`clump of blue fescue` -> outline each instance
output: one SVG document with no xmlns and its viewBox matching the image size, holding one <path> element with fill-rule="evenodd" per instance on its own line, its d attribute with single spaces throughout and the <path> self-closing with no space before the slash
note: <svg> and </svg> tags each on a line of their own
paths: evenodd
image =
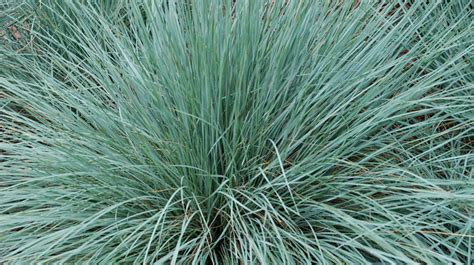
<svg viewBox="0 0 474 265">
<path fill-rule="evenodd" d="M 474 148 L 473 10 L 470 1 L 407 1 L 403 4 L 389 4 L 376 1 L 192 1 L 47 1 L 3 1 L 5 18 L 22 30 L 21 40 L 9 37 L 0 46 L 0 262 L 11 263 L 52 262 L 81 263 L 283 264 L 337 264 L 384 263 L 469 264 L 473 262 Z"/>
</svg>

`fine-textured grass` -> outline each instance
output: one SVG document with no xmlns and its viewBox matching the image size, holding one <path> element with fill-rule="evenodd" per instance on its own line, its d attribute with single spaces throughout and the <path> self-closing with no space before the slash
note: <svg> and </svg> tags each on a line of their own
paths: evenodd
<svg viewBox="0 0 474 265">
<path fill-rule="evenodd" d="M 472 264 L 474 260 L 474 21 L 471 0 L 437 1 L 308 1 L 204 0 L 36 1 L 1 0 L 1 21 L 17 27 L 20 39 L 6 23 L 0 48 L 0 263 L 60 262 L 79 263 L 286 264 L 352 264 L 373 263 Z"/>
</svg>

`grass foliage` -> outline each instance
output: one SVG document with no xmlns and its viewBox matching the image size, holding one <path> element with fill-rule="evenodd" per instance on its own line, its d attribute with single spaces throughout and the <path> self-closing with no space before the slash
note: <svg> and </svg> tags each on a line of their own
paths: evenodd
<svg viewBox="0 0 474 265">
<path fill-rule="evenodd" d="M 0 49 L 0 262 L 32 262 L 230 264 L 347 264 L 377 263 L 470 264 L 474 261 L 474 33 L 473 7 L 469 0 L 443 1 L 306 1 L 203 0 L 31 1 L 2 0 L 2 21 L 25 31 L 19 38 L 7 27 Z"/>
</svg>

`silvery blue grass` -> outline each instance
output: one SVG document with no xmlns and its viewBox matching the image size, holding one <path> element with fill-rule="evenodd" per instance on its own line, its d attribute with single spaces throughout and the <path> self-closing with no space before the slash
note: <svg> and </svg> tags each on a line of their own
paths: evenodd
<svg viewBox="0 0 474 265">
<path fill-rule="evenodd" d="M 363 264 L 370 263 L 471 264 L 474 260 L 474 32 L 473 7 L 469 0 L 443 1 L 328 1 L 178 0 L 63 1 L 1 0 L 4 33 L 0 48 L 0 263 L 37 263 L 254 264 Z"/>
</svg>

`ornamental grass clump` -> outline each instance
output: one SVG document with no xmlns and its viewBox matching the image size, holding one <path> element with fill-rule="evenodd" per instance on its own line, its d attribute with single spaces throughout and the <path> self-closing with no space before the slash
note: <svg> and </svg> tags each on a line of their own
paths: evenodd
<svg viewBox="0 0 474 265">
<path fill-rule="evenodd" d="M 25 263 L 266 264 L 363 264 L 370 263 L 471 264 L 474 260 L 474 31 L 473 7 L 469 0 L 443 1 L 320 1 L 186 0 L 56 1 L 2 0 L 2 33 L 0 46 L 0 263 Z"/>
</svg>

